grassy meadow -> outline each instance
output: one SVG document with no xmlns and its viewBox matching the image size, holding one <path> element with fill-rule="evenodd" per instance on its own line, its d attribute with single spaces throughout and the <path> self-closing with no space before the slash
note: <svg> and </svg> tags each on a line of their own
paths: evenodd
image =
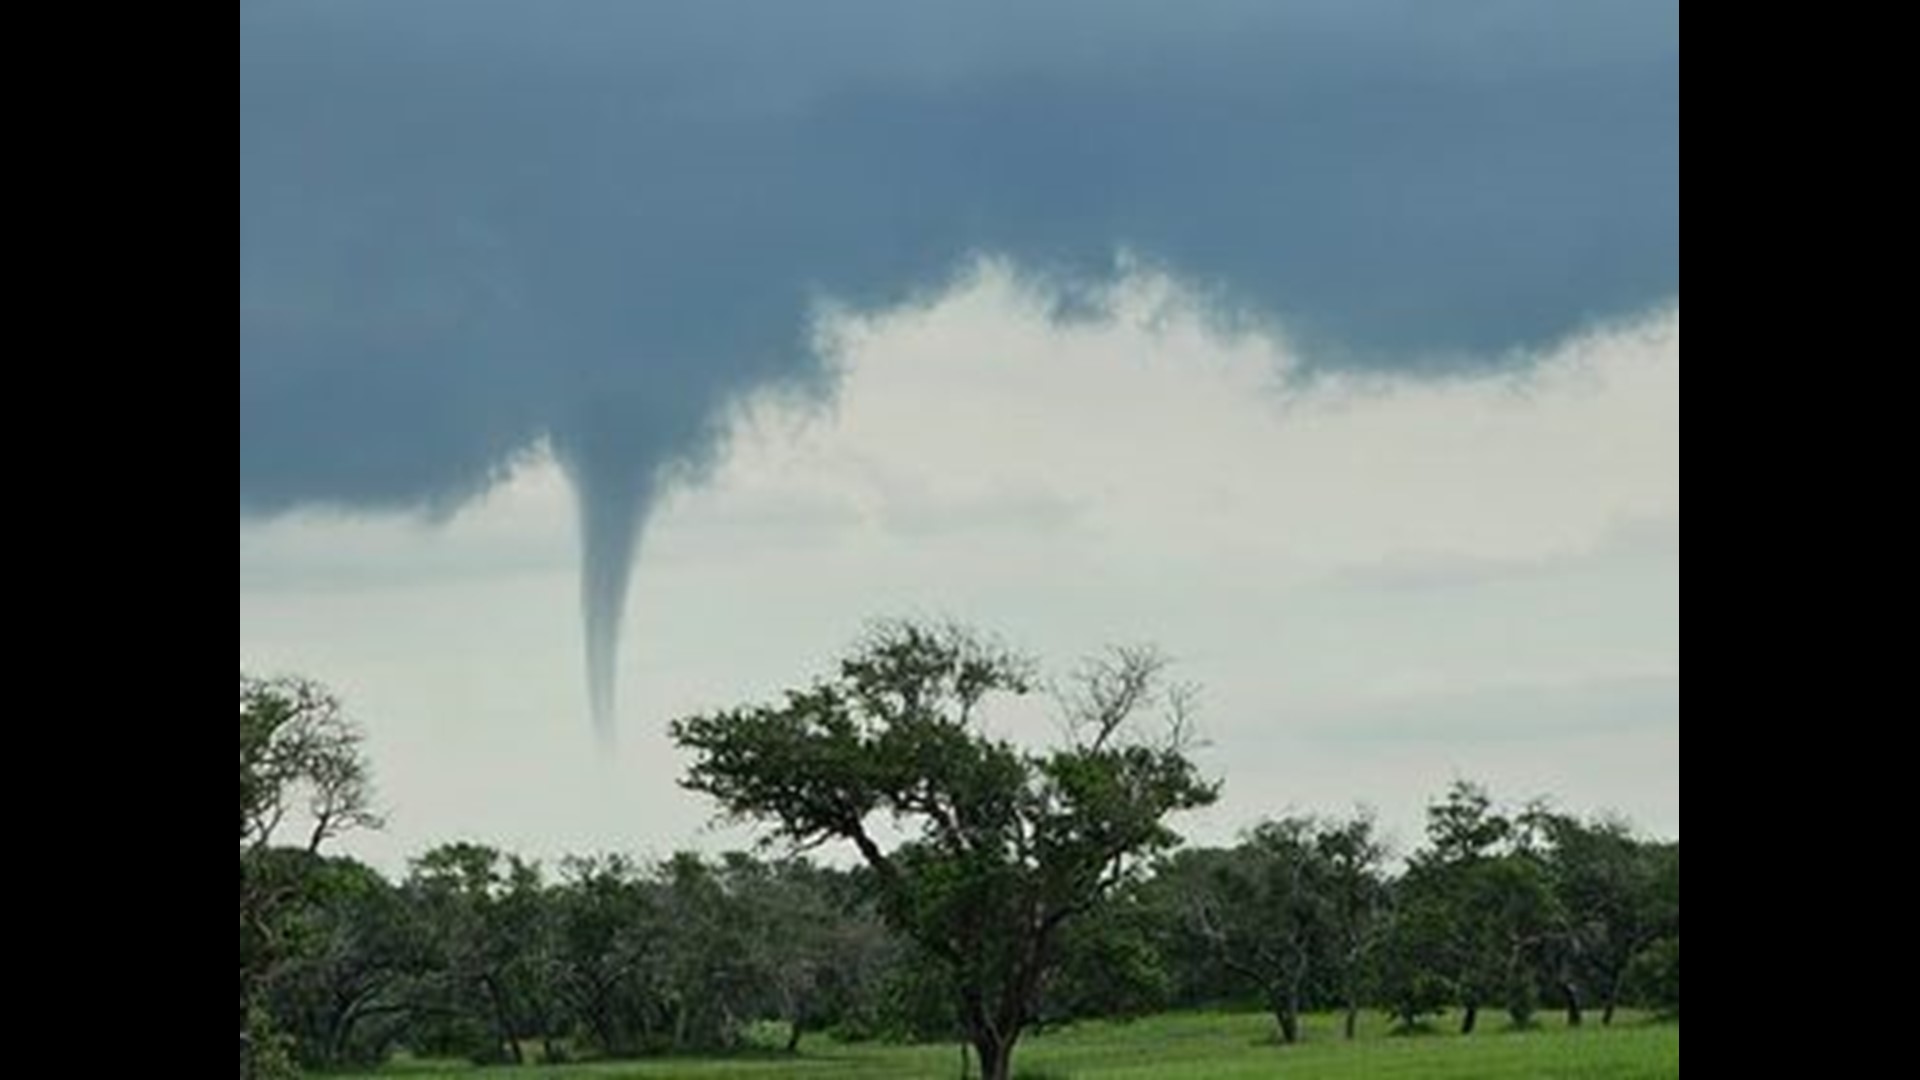
<svg viewBox="0 0 1920 1080">
<path fill-rule="evenodd" d="M 1645 1080 L 1679 1076 L 1679 1025 L 1625 1012 L 1607 1029 L 1592 1016 L 1583 1028 L 1566 1028 L 1561 1017 L 1542 1014 L 1540 1027 L 1524 1031 L 1509 1030 L 1504 1013 L 1482 1012 L 1479 1032 L 1458 1037 L 1444 1016 L 1431 1034 L 1392 1035 L 1384 1015 L 1366 1014 L 1355 1042 L 1342 1040 L 1337 1016 L 1308 1016 L 1301 1044 L 1277 1045 L 1272 1018 L 1253 1012 L 1168 1013 L 1125 1023 L 1087 1022 L 1023 1038 L 1015 1055 L 1015 1076 L 1035 1080 L 1164 1080 L 1229 1080 L 1262 1077 L 1314 1080 Z M 378 1073 L 356 1074 L 354 1080 L 386 1080 L 407 1076 L 485 1080 L 643 1080 L 683 1077 L 696 1080 L 764 1080 L 786 1077 L 952 1080 L 962 1074 L 958 1045 L 846 1044 L 815 1034 L 794 1057 L 771 1051 L 726 1057 L 684 1057 L 560 1066 L 477 1067 L 458 1062 L 397 1060 Z"/>
</svg>

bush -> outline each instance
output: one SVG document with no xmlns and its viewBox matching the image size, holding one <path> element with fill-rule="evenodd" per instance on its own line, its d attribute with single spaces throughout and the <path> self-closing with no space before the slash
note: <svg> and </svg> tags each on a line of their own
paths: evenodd
<svg viewBox="0 0 1920 1080">
<path fill-rule="evenodd" d="M 265 1011 L 257 1007 L 249 1011 L 247 1028 L 241 1037 L 241 1075 L 244 1080 L 297 1080 L 300 1074 L 293 1057 L 293 1041 L 291 1037 L 278 1031 Z"/>
<path fill-rule="evenodd" d="M 1679 973 L 1678 958 L 1679 942 L 1677 935 L 1652 943 L 1637 953 L 1628 968 L 1627 983 L 1632 999 L 1656 1009 L 1664 1016 L 1677 1017 L 1679 1008 Z"/>
</svg>

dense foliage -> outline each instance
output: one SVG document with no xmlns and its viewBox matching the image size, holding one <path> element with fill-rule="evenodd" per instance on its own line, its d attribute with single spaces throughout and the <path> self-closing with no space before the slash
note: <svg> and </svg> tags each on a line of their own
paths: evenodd
<svg viewBox="0 0 1920 1080">
<path fill-rule="evenodd" d="M 241 986 L 243 1070 L 374 1064 L 398 1049 L 485 1062 L 633 1056 L 732 1049 L 777 1024 L 789 1049 L 809 1030 L 847 1039 L 964 1040 L 984 1056 L 983 1021 L 1012 1032 L 1079 1018 L 1132 1016 L 1168 1008 L 1248 1002 L 1270 1011 L 1276 1040 L 1296 1041 L 1306 1011 L 1384 1009 L 1410 1029 L 1442 1017 L 1468 1033 L 1491 1011 L 1525 1027 L 1545 1008 L 1562 1011 L 1568 1024 L 1609 1023 L 1621 1004 L 1678 1014 L 1678 848 L 1611 818 L 1573 815 L 1542 801 L 1502 806 L 1480 787 L 1460 782 L 1430 804 L 1425 840 L 1411 852 L 1391 853 L 1368 817 L 1287 817 L 1261 823 L 1230 848 L 1176 847 L 1161 817 L 1211 794 L 1180 756 L 1177 737 L 1148 743 L 1115 719 L 1173 700 L 1155 694 L 1157 667 L 1143 654 L 1118 654 L 1061 696 L 1078 722 L 1067 747 L 1040 754 L 981 737 L 968 723 L 987 690 L 1027 684 L 1027 670 L 962 638 L 883 639 L 893 670 L 855 666 L 782 705 L 683 721 L 682 741 L 703 751 L 690 783 L 803 843 L 843 837 L 867 858 L 848 868 L 770 852 L 643 861 L 615 854 L 564 858 L 551 867 L 466 840 L 423 851 L 398 881 L 324 847 L 344 828 L 378 825 L 357 733 L 331 697 L 309 683 L 241 679 Z M 887 845 L 846 827 L 879 810 L 927 826 Z M 776 770 L 755 766 L 757 739 L 787 755 Z M 748 790 L 783 774 L 812 781 Z M 855 818 L 824 812 L 857 797 Z M 940 692 L 902 695 L 908 683 Z"/>
</svg>

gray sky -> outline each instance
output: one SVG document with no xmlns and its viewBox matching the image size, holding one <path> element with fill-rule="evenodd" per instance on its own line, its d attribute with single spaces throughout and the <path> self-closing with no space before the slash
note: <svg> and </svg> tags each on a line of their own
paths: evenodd
<svg viewBox="0 0 1920 1080">
<path fill-rule="evenodd" d="M 1225 800 L 1188 829 L 1216 841 L 1264 813 L 1371 803 L 1411 843 L 1422 803 L 1457 775 L 1678 831 L 1678 35 L 1671 7 L 1653 4 L 1283 5 L 961 5 L 575 5 L 562 23 L 533 3 L 281 3 L 242 6 L 241 663 L 309 674 L 336 686 L 367 725 L 392 828 L 352 846 L 390 869 L 428 842 L 468 835 L 536 853 L 739 843 L 672 782 L 683 765 L 662 734 L 669 717 L 769 694 L 823 670 L 871 617 L 906 614 L 968 619 L 1060 667 L 1109 641 L 1158 641 L 1204 689 L 1205 762 L 1227 781 Z M 596 748 L 582 675 L 582 527 L 589 614 L 619 687 L 616 748 Z M 1050 724 L 1030 711 L 1000 720 L 1017 737 L 1045 738 Z"/>
</svg>

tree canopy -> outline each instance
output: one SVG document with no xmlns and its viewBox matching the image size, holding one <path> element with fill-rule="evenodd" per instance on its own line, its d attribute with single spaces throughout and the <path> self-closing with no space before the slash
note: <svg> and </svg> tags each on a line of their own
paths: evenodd
<svg viewBox="0 0 1920 1080">
<path fill-rule="evenodd" d="M 1613 1021 L 1616 1005 L 1678 1016 L 1678 842 L 1645 838 L 1620 819 L 1571 815 L 1540 798 L 1513 805 L 1461 781 L 1430 803 L 1424 843 L 1392 861 L 1369 816 L 1293 815 L 1253 825 L 1233 846 L 1176 849 L 1168 818 L 1215 796 L 1188 759 L 1190 694 L 1166 683 L 1164 663 L 1149 649 L 1112 650 L 1055 684 L 1030 661 L 957 628 L 891 624 L 877 629 L 825 678 L 769 704 L 685 718 L 673 730 L 694 756 L 684 783 L 715 798 L 724 812 L 770 825 L 764 840 L 793 852 L 637 859 L 611 853 L 541 862 L 470 839 L 432 846 L 396 880 L 339 852 L 341 834 L 378 823 L 360 731 L 331 693 L 311 681 L 241 679 L 241 1011 L 244 1078 L 281 1080 L 294 1069 L 375 1065 L 399 1047 L 418 1057 L 542 1062 L 733 1050 L 779 1038 L 798 1054 L 804 1037 L 964 1040 L 987 1078 L 1005 1077 L 1022 1035 L 1059 1022 L 1261 1000 L 1274 1012 L 1280 1042 L 1311 1038 L 1303 1013 L 1340 1007 L 1350 1038 L 1362 1007 L 1383 1007 L 1406 1029 L 1451 1011 L 1468 1032 L 1482 1010 L 1503 1009 L 1521 1027 L 1546 1008 Z M 854 867 L 811 863 L 801 849 L 842 842 L 863 856 Z M 1050 747 L 1014 734 L 1048 726 L 1045 689 L 1063 721 Z"/>
<path fill-rule="evenodd" d="M 260 983 L 271 965 L 285 951 L 290 925 L 285 913 L 307 890 L 322 844 L 348 830 L 381 825 L 373 806 L 371 768 L 361 750 L 362 732 L 346 715 L 337 698 L 313 681 L 295 678 L 261 679 L 240 674 L 239 774 L 239 996 L 243 1072 L 253 1072 L 265 1049 L 257 1037 L 265 1030 L 253 1014 Z M 283 849 L 284 827 L 295 820 L 303 825 L 299 844 L 290 851 Z"/>
<path fill-rule="evenodd" d="M 715 798 L 728 815 L 772 824 L 775 835 L 803 847 L 840 839 L 853 844 L 874 874 L 886 920 L 945 969 L 960 1025 L 979 1056 L 983 1080 L 1008 1077 L 1013 1046 L 1035 1015 L 1044 981 L 1058 965 L 1062 925 L 1096 907 L 1148 857 L 1178 843 L 1166 816 L 1213 802 L 1218 786 L 1203 779 L 1187 756 L 1189 695 L 1163 685 L 1163 661 L 1148 649 L 1120 649 L 1086 665 L 1058 695 L 1066 714 L 1067 744 L 1047 751 L 1031 751 L 982 730 L 981 712 L 994 698 L 1027 694 L 1041 685 L 1035 664 L 958 627 L 892 623 L 877 627 L 835 674 L 774 703 L 682 718 L 671 726 L 675 740 L 696 755 L 683 784 Z M 874 825 L 884 815 L 907 835 L 891 847 Z M 1157 735 L 1140 730 L 1142 714 L 1161 712 Z"/>
</svg>

